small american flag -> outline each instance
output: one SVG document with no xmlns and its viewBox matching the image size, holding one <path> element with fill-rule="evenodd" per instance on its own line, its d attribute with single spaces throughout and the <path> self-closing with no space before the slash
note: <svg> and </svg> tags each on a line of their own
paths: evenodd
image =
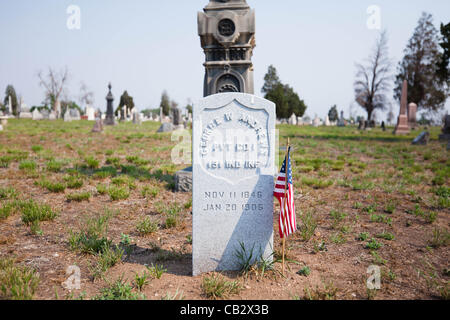
<svg viewBox="0 0 450 320">
<path fill-rule="evenodd" d="M 278 199 L 281 208 L 280 212 L 279 221 L 279 228 L 280 238 L 288 237 L 289 235 L 293 233 L 297 230 L 296 219 L 296 215 L 293 190 L 292 169 L 290 155 L 290 147 L 289 147 L 287 155 L 283 163 L 281 170 L 279 174 L 275 185 L 274 196 Z M 287 175 L 287 181 L 285 180 Z"/>
</svg>

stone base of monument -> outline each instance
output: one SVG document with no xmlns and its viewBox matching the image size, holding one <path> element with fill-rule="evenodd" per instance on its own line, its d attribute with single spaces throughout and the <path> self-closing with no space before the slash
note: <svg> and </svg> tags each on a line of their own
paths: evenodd
<svg viewBox="0 0 450 320">
<path fill-rule="evenodd" d="M 450 134 L 442 134 L 440 135 L 439 136 L 439 140 L 442 141 L 449 141 L 450 139 Z"/>
<path fill-rule="evenodd" d="M 21 112 L 19 116 L 20 119 L 30 119 L 32 118 L 32 114 L 29 112 Z"/>
<path fill-rule="evenodd" d="M 408 119 L 406 115 L 400 115 L 398 119 L 398 123 L 394 131 L 394 134 L 408 134 L 410 133 L 410 129 L 408 125 Z"/>
<path fill-rule="evenodd" d="M 106 117 L 104 121 L 103 120 L 103 124 L 108 126 L 112 126 L 116 125 L 115 119 L 110 117 Z"/>
<path fill-rule="evenodd" d="M 188 167 L 175 173 L 175 191 L 178 192 L 192 192 L 192 167 Z"/>
</svg>

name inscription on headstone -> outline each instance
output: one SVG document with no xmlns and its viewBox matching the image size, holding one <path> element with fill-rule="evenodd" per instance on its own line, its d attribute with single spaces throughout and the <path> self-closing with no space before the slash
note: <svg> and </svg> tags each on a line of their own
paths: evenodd
<svg viewBox="0 0 450 320">
<path fill-rule="evenodd" d="M 199 102 L 194 108 L 193 137 L 193 274 L 217 270 L 237 270 L 240 266 L 236 254 L 243 244 L 249 254 L 252 250 L 254 256 L 270 259 L 273 245 L 273 185 L 275 150 L 275 105 L 269 101 L 251 95 L 238 93 L 227 93 L 210 96 Z"/>
</svg>

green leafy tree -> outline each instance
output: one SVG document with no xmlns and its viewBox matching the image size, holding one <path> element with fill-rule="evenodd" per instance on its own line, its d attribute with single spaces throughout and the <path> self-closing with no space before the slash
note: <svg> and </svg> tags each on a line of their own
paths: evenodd
<svg viewBox="0 0 450 320">
<path fill-rule="evenodd" d="M 6 107 L 9 103 L 9 96 L 11 96 L 11 98 L 12 110 L 9 111 L 15 116 L 19 115 L 18 114 L 18 101 L 15 89 L 14 88 L 12 85 L 8 85 L 6 88 L 5 92 L 4 105 L 3 109 L 5 112 L 6 108 Z"/>
<path fill-rule="evenodd" d="M 276 69 L 271 65 L 265 77 L 265 83 L 261 91 L 265 93 L 265 98 L 275 103 L 276 105 L 276 113 L 278 118 L 288 118 L 294 113 L 298 116 L 303 116 L 307 108 L 307 107 L 303 100 L 300 99 L 298 95 L 293 88 L 286 84 L 282 84 L 278 77 Z"/>
<path fill-rule="evenodd" d="M 338 114 L 337 106 L 335 105 L 333 106 L 332 106 L 328 113 L 329 120 L 333 122 L 338 120 L 339 115 Z"/>
<path fill-rule="evenodd" d="M 442 55 L 440 51 L 438 32 L 433 23 L 432 15 L 427 13 L 423 13 L 414 32 L 405 49 L 403 60 L 399 63 L 394 92 L 394 96 L 397 100 L 401 100 L 401 94 L 403 81 L 406 80 L 408 84 L 408 102 L 413 102 L 417 104 L 419 109 L 430 111 L 437 111 L 444 106 L 448 93 L 443 82 L 436 76 L 439 64 L 442 60 Z"/>
<path fill-rule="evenodd" d="M 165 90 L 162 94 L 160 106 L 162 109 L 164 115 L 167 116 L 170 114 L 170 99 L 166 91 Z"/>
<path fill-rule="evenodd" d="M 277 85 L 281 84 L 281 82 L 278 76 L 276 68 L 272 65 L 271 64 L 268 68 L 268 72 L 266 74 L 264 78 L 264 83 L 263 87 L 261 91 L 266 94 L 273 90 Z"/>
<path fill-rule="evenodd" d="M 79 105 L 73 101 L 61 101 L 61 112 L 63 116 L 69 109 L 76 109 L 79 111 L 80 115 L 83 115 L 84 112 L 83 111 Z M 44 108 L 47 108 L 47 106 L 44 106 Z M 38 108 L 39 110 L 39 107 Z"/>
<path fill-rule="evenodd" d="M 133 109 L 134 109 L 135 105 L 132 97 L 130 96 L 129 95 L 127 91 L 125 90 L 120 99 L 119 105 L 116 111 L 116 115 L 120 112 L 125 105 L 127 109 L 126 111 L 129 115 Z"/>
<path fill-rule="evenodd" d="M 442 82 L 447 83 L 447 87 L 449 86 L 450 70 L 449 71 L 450 48 L 450 22 L 445 25 L 441 23 L 440 29 L 442 38 L 442 40 L 439 44 L 443 50 L 443 54 L 442 55 L 441 60 L 438 64 L 437 75 Z"/>
</svg>

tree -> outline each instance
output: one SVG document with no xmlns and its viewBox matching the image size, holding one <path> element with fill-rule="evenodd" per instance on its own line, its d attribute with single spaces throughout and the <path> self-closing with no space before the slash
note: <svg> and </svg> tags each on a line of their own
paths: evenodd
<svg viewBox="0 0 450 320">
<path fill-rule="evenodd" d="M 88 105 L 92 105 L 94 101 L 94 93 L 88 89 L 87 85 L 83 82 L 81 82 L 80 85 L 80 93 L 79 100 L 80 104 L 87 106 Z"/>
<path fill-rule="evenodd" d="M 38 74 L 39 81 L 40 79 L 39 85 L 45 89 L 45 100 L 46 104 L 50 104 L 55 112 L 57 112 L 57 101 L 59 101 L 62 94 L 66 88 L 67 83 L 69 78 L 68 68 L 66 67 L 58 72 L 50 67 L 48 68 L 48 72 L 45 76 L 41 70 Z"/>
<path fill-rule="evenodd" d="M 338 120 L 339 114 L 338 116 L 337 106 L 335 105 L 333 106 L 332 106 L 328 113 L 329 120 L 333 122 Z"/>
<path fill-rule="evenodd" d="M 388 55 L 388 48 L 387 44 L 388 40 L 386 30 L 380 34 L 377 40 L 372 52 L 365 64 L 356 64 L 357 71 L 356 76 L 356 80 L 354 84 L 355 96 L 355 100 L 367 113 L 369 122 L 371 120 L 373 112 L 378 109 L 382 110 L 386 109 L 387 101 L 386 93 L 391 87 L 391 77 L 390 73 L 392 65 Z"/>
<path fill-rule="evenodd" d="M 128 92 L 125 90 L 123 94 L 121 96 L 118 108 L 117 107 L 116 114 L 118 114 L 120 110 L 121 111 L 124 106 L 126 106 L 126 113 L 127 115 L 131 113 L 135 106 L 133 99 L 131 96 L 129 96 Z"/>
<path fill-rule="evenodd" d="M 9 96 L 11 96 L 11 106 L 12 110 L 9 111 L 15 116 L 19 115 L 18 114 L 18 102 L 16 92 L 13 86 L 12 85 L 8 85 L 6 88 L 5 92 L 4 105 L 4 110 L 6 110 L 6 107 L 9 103 Z"/>
<path fill-rule="evenodd" d="M 166 91 L 165 90 L 162 94 L 160 106 L 162 109 L 164 115 L 167 116 L 170 114 L 170 100 L 168 95 Z"/>
<path fill-rule="evenodd" d="M 76 109 L 79 111 L 80 115 L 83 115 L 84 113 L 80 106 L 78 105 L 73 101 L 68 100 L 65 100 L 61 101 L 61 114 L 63 115 L 71 109 Z M 45 107 L 46 109 L 46 106 Z M 39 107 L 38 108 L 39 110 Z"/>
<path fill-rule="evenodd" d="M 262 92 L 265 92 L 265 98 L 275 103 L 276 105 L 276 113 L 278 118 L 288 118 L 294 113 L 298 116 L 303 116 L 307 108 L 306 104 L 299 97 L 291 86 L 282 84 L 278 77 L 275 67 L 271 65 L 265 77 L 265 83 L 262 89 Z"/>
<path fill-rule="evenodd" d="M 413 102 L 417 104 L 419 110 L 422 109 L 435 112 L 443 107 L 448 94 L 445 89 L 445 85 L 436 75 L 438 65 L 442 60 L 442 55 L 439 51 L 439 43 L 438 32 L 433 23 L 432 15 L 427 13 L 423 13 L 414 32 L 405 49 L 403 59 L 398 66 L 398 73 L 396 77 L 396 83 L 394 91 L 394 96 L 397 100 L 401 100 L 401 94 L 403 81 L 406 80 L 408 84 L 408 102 Z"/>
<path fill-rule="evenodd" d="M 450 70 L 449 71 L 450 48 L 450 23 L 445 25 L 441 23 L 440 30 L 441 32 L 442 40 L 439 44 L 443 50 L 443 54 L 442 55 L 441 60 L 438 64 L 438 68 L 436 73 L 442 83 L 447 83 L 447 87 L 449 86 Z"/>
<path fill-rule="evenodd" d="M 266 94 L 271 91 L 278 85 L 281 83 L 281 82 L 277 74 L 277 72 L 276 68 L 272 65 L 268 66 L 268 71 L 264 78 L 265 82 L 261 91 Z"/>
</svg>

